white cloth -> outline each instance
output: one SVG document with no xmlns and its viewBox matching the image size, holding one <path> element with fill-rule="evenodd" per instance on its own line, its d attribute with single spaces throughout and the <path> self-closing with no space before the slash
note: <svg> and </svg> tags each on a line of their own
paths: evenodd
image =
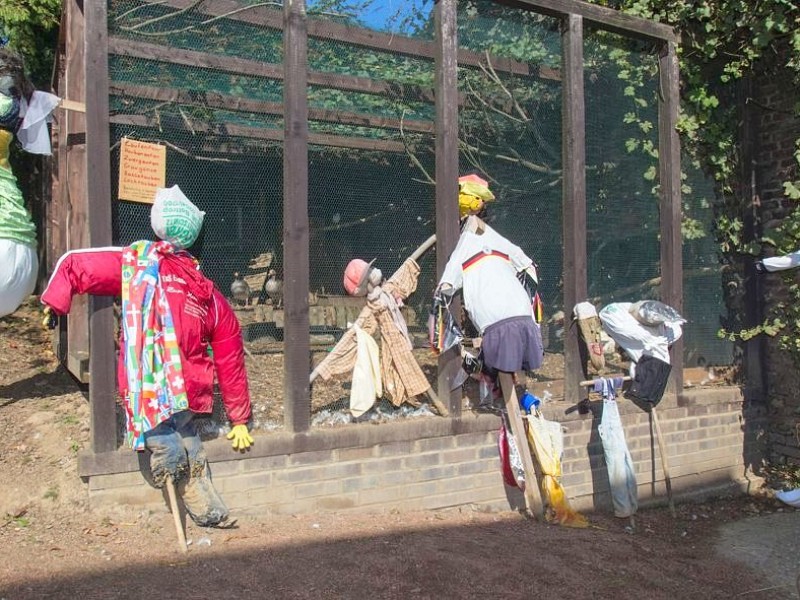
<svg viewBox="0 0 800 600">
<path fill-rule="evenodd" d="M 488 326 L 510 317 L 532 316 L 531 300 L 517 277 L 517 273 L 531 266 L 532 260 L 517 246 L 487 226 L 482 234 L 464 230 L 444 270 L 440 284 L 449 284 L 455 291 L 463 287 L 464 304 L 472 322 L 482 335 Z"/>
<path fill-rule="evenodd" d="M 350 410 L 354 417 L 360 416 L 373 406 L 375 399 L 383 395 L 380 367 L 379 348 L 373 337 L 355 324 L 357 355 L 353 371 L 350 399 Z"/>
<path fill-rule="evenodd" d="M 0 318 L 12 313 L 34 292 L 38 271 L 38 260 L 35 248 L 18 242 L 6 239 L 0 239 Z"/>
<path fill-rule="evenodd" d="M 766 270 L 770 272 L 785 270 L 799 266 L 800 266 L 800 250 L 799 250 L 787 255 L 774 257 L 764 258 L 762 262 Z"/>
<path fill-rule="evenodd" d="M 670 364 L 669 346 L 682 336 L 682 329 L 679 324 L 661 325 L 657 327 L 646 326 L 641 323 L 630 313 L 631 303 L 612 303 L 603 308 L 598 314 L 605 330 L 612 339 L 627 352 L 634 363 L 638 362 L 643 355 L 652 356 Z"/>
<path fill-rule="evenodd" d="M 17 133 L 17 137 L 24 150 L 30 153 L 47 155 L 51 155 L 51 144 L 47 125 L 52 119 L 51 115 L 53 111 L 61 101 L 59 97 L 46 92 L 34 91 L 29 104 L 22 98 L 20 114 L 25 116 Z"/>
</svg>

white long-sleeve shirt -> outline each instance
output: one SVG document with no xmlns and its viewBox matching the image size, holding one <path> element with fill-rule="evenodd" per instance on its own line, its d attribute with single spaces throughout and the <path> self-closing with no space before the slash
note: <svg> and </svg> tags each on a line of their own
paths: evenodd
<svg viewBox="0 0 800 600">
<path fill-rule="evenodd" d="M 466 231 L 462 233 L 441 277 L 440 286 L 446 284 L 457 290 L 463 287 L 464 304 L 472 322 L 482 335 L 488 326 L 508 318 L 522 316 L 532 316 L 531 301 L 522 285 L 517 278 L 517 273 L 531 266 L 533 261 L 517 246 L 487 226 L 482 234 Z"/>
</svg>

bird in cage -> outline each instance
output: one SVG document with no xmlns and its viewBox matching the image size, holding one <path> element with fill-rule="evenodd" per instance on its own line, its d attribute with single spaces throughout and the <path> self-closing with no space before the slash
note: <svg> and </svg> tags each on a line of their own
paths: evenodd
<svg viewBox="0 0 800 600">
<path fill-rule="evenodd" d="M 273 269 L 268 270 L 268 278 L 265 284 L 265 290 L 275 308 L 281 308 L 283 299 L 283 281 L 277 277 L 277 272 Z"/>
<path fill-rule="evenodd" d="M 235 303 L 240 306 L 244 306 L 249 305 L 250 295 L 251 291 L 248 283 L 241 277 L 239 272 L 235 272 L 233 280 L 230 287 L 231 295 Z"/>
</svg>

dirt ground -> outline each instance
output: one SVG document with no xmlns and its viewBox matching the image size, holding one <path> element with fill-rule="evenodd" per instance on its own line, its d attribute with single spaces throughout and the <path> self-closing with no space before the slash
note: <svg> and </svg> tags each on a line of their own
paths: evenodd
<svg viewBox="0 0 800 600">
<path fill-rule="evenodd" d="M 356 598 L 429 599 L 438 598 L 705 599 L 741 598 L 755 600 L 796 597 L 793 583 L 794 561 L 777 577 L 774 562 L 789 552 L 795 561 L 800 514 L 767 497 L 739 497 L 679 505 L 677 519 L 664 509 L 640 509 L 635 532 L 626 531 L 627 521 L 603 514 L 589 514 L 592 527 L 580 530 L 536 523 L 512 512 L 490 513 L 470 509 L 374 515 L 304 515 L 256 518 L 240 517 L 236 530 L 207 530 L 188 525 L 189 554 L 179 554 L 171 515 L 166 512 L 146 513 L 123 505 L 111 511 L 91 512 L 87 506 L 87 485 L 77 476 L 77 453 L 87 445 L 89 429 L 86 393 L 57 364 L 49 346 L 49 336 L 39 328 L 37 307 L 33 301 L 12 316 L 0 320 L 0 598 L 7 600 L 54 598 L 108 599 L 175 598 Z M 779 533 L 785 536 L 778 551 L 766 552 Z"/>
</svg>

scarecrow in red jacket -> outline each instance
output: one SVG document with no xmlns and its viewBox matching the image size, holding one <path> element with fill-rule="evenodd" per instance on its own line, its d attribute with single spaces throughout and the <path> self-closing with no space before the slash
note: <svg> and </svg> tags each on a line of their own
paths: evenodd
<svg viewBox="0 0 800 600">
<path fill-rule="evenodd" d="M 205 452 L 193 420 L 196 414 L 212 413 L 214 372 L 232 428 L 228 436 L 235 450 L 246 450 L 253 442 L 247 427 L 251 409 L 242 338 L 238 320 L 224 296 L 200 271 L 197 260 L 186 251 L 198 238 L 204 215 L 176 187 L 158 190 L 151 212 L 151 223 L 158 241 L 136 241 L 128 247 L 74 250 L 61 257 L 41 299 L 49 320 L 69 312 L 74 294 L 122 296 L 121 337 L 117 380 L 126 414 L 127 442 L 136 451 L 151 450 L 150 466 L 154 485 L 162 488 L 169 477 L 178 484 L 188 514 L 201 526 L 221 526 L 229 518 L 228 510 L 211 483 Z"/>
</svg>

